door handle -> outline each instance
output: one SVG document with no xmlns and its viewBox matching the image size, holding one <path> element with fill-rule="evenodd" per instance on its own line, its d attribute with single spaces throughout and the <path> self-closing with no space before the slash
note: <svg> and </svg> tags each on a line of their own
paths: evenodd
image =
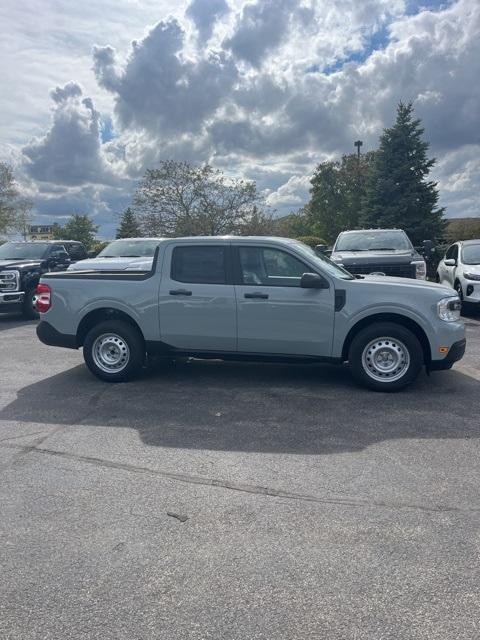
<svg viewBox="0 0 480 640">
<path fill-rule="evenodd" d="M 169 293 L 171 295 L 177 295 L 190 296 L 192 295 L 192 291 L 191 291 L 184 289 L 177 289 L 173 290 L 170 290 Z"/>
<path fill-rule="evenodd" d="M 257 292 L 259 293 L 245 293 L 244 296 L 245 298 L 250 299 L 268 299 L 269 297 L 269 295 L 268 294 Z"/>
</svg>

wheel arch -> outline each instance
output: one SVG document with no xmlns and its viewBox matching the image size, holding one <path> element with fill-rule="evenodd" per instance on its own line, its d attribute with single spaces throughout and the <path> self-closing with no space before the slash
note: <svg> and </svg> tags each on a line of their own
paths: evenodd
<svg viewBox="0 0 480 640">
<path fill-rule="evenodd" d="M 410 330 L 418 339 L 422 347 L 424 362 L 427 366 L 431 361 L 431 347 L 427 336 L 423 328 L 415 321 L 403 315 L 394 313 L 380 313 L 365 317 L 357 322 L 349 331 L 345 339 L 342 350 L 342 358 L 344 361 L 348 359 L 348 353 L 352 342 L 355 336 L 364 328 L 374 323 L 389 322 L 398 324 Z"/>
<path fill-rule="evenodd" d="M 110 307 L 103 307 L 92 310 L 83 317 L 77 329 L 76 336 L 77 347 L 83 346 L 84 340 L 88 333 L 93 327 L 101 322 L 109 320 L 120 320 L 125 322 L 136 329 L 144 341 L 145 343 L 145 338 L 141 329 L 137 322 L 130 315 L 123 311 Z"/>
</svg>

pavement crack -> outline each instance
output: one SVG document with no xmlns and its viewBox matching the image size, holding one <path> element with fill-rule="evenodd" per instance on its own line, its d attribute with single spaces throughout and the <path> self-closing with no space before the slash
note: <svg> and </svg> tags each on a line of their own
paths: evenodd
<svg viewBox="0 0 480 640">
<path fill-rule="evenodd" d="M 187 484 L 191 484 L 277 498 L 322 504 L 356 508 L 369 508 L 374 507 L 395 510 L 407 509 L 435 513 L 444 513 L 449 512 L 466 513 L 479 512 L 480 508 L 466 508 L 445 504 L 427 504 L 423 503 L 359 499 L 354 497 L 350 498 L 334 498 L 298 493 L 272 487 L 241 483 L 215 478 L 210 478 L 189 474 L 170 472 L 88 456 L 42 448 L 36 445 L 24 446 L 13 444 L 4 444 L 4 448 L 13 448 L 24 454 L 31 453 L 65 459 L 107 469 L 113 469 L 130 473 L 146 475 Z"/>
</svg>

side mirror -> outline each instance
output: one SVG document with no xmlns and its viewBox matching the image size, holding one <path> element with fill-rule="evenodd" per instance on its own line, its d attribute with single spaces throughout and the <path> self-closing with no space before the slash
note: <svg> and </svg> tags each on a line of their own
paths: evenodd
<svg viewBox="0 0 480 640">
<path fill-rule="evenodd" d="M 328 250 L 328 249 L 327 245 L 323 244 L 317 244 L 315 247 L 315 252 L 319 254 L 323 254 L 327 252 Z"/>
<path fill-rule="evenodd" d="M 329 285 L 327 281 L 321 276 L 315 273 L 304 273 L 301 278 L 300 283 L 300 288 L 319 289 L 328 289 Z"/>
<path fill-rule="evenodd" d="M 67 265 L 71 262 L 69 254 L 66 252 L 59 252 L 61 251 L 52 253 L 49 262 L 53 265 Z"/>
<path fill-rule="evenodd" d="M 452 258 L 448 259 L 445 259 L 444 262 L 445 266 L 456 266 L 457 264 L 456 260 Z"/>
</svg>

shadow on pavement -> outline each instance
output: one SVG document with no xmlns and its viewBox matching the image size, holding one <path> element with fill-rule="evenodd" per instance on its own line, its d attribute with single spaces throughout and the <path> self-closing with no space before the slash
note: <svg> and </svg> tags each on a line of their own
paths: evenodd
<svg viewBox="0 0 480 640">
<path fill-rule="evenodd" d="M 27 320 L 20 314 L 4 314 L 0 313 L 0 331 L 12 329 L 16 328 L 20 326 L 36 325 L 39 322 L 36 320 Z"/>
<path fill-rule="evenodd" d="M 189 361 L 165 366 L 146 373 L 139 381 L 114 385 L 98 381 L 82 365 L 20 389 L 17 399 L 0 411 L 0 420 L 76 426 L 81 424 L 135 429 L 146 445 L 176 448 L 309 454 L 323 454 L 355 451 L 384 440 L 406 438 L 477 438 L 480 434 L 480 383 L 456 371 L 422 374 L 416 384 L 397 394 L 379 394 L 356 387 L 347 369 L 328 365 L 275 365 Z"/>
</svg>

